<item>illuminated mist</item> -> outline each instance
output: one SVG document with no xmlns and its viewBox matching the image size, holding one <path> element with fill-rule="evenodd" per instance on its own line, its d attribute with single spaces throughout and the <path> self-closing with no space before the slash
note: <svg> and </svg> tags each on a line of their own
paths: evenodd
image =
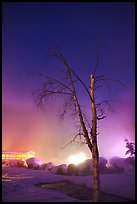
<svg viewBox="0 0 137 204">
<path fill-rule="evenodd" d="M 106 125 L 107 126 L 102 126 L 100 131 L 101 131 L 100 135 L 98 136 L 100 151 L 103 156 L 107 158 L 109 158 L 113 156 L 126 157 L 128 156 L 126 155 L 125 154 L 126 150 L 125 143 L 124 139 L 126 138 L 130 140 L 130 141 L 134 141 L 135 139 L 135 122 L 134 117 L 135 113 L 134 112 L 134 96 L 131 91 L 127 90 L 126 93 L 121 94 L 117 100 L 117 105 L 114 105 L 114 112 L 107 117 L 107 118 L 101 123 Z"/>
<path fill-rule="evenodd" d="M 70 155 L 79 153 L 80 151 L 85 153 L 87 158 L 91 157 L 89 150 L 86 145 L 82 147 L 79 145 L 70 145 L 63 149 L 61 148 L 73 138 L 69 136 L 76 131 L 74 131 L 73 120 L 67 118 L 62 125 L 60 125 L 53 107 L 48 113 L 41 112 L 34 107 L 33 106 L 29 107 L 25 106 L 24 107 L 22 103 L 22 107 L 18 105 L 14 106 L 4 106 L 3 108 L 2 121 L 3 119 L 2 140 L 2 144 L 3 150 L 31 150 L 36 152 L 36 156 L 41 158 L 43 161 L 47 162 L 51 161 L 57 163 L 68 163 L 68 158 Z M 108 159 L 109 158 L 115 156 L 125 157 L 125 151 L 126 153 L 124 137 L 130 140 L 134 140 L 134 115 L 133 96 L 129 93 L 123 94 L 119 100 L 118 105 L 114 106 L 115 111 L 99 124 L 99 133 L 98 140 L 100 156 L 103 156 Z"/>
</svg>

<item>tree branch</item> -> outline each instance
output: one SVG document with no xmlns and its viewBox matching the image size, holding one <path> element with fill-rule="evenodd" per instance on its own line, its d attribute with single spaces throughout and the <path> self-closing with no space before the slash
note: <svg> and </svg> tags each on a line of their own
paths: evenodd
<svg viewBox="0 0 137 204">
<path fill-rule="evenodd" d="M 81 133 L 76 134 L 74 138 L 64 146 L 60 149 L 62 149 L 66 148 L 66 147 L 74 142 L 76 142 L 76 138 L 79 136 L 83 135 L 82 131 Z"/>
<path fill-rule="evenodd" d="M 105 118 L 107 116 L 103 116 L 101 117 L 97 117 L 97 120 L 101 120 Z"/>
<path fill-rule="evenodd" d="M 57 51 L 59 52 L 54 55 L 55 56 L 61 60 L 66 67 L 68 71 L 69 69 L 73 74 L 81 83 L 85 89 L 89 96 L 92 102 L 92 99 L 90 95 L 90 93 L 88 89 L 84 83 L 79 77 L 73 70 L 71 67 L 70 69 L 70 67 L 65 59 L 63 55 L 60 51 Z"/>
<path fill-rule="evenodd" d="M 99 88 L 103 87 L 103 85 L 100 85 L 96 87 L 95 86 L 94 91 Z"/>
<path fill-rule="evenodd" d="M 105 100 L 95 105 L 96 107 L 96 109 L 101 105 L 104 103 L 107 103 L 105 104 L 110 105 L 109 102 L 110 101 L 115 101 L 113 100 Z"/>
</svg>

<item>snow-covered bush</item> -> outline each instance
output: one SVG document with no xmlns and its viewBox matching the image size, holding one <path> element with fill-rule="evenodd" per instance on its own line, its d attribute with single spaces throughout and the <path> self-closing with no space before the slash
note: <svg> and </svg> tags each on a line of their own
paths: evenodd
<svg viewBox="0 0 137 204">
<path fill-rule="evenodd" d="M 77 167 L 79 171 L 79 175 L 83 175 L 81 176 L 88 175 L 86 176 L 91 175 L 92 175 L 92 167 L 93 169 L 92 164 L 92 159 L 88 159 L 83 162 L 77 165 Z M 99 157 L 99 167 L 100 173 L 106 173 L 107 169 L 106 164 L 107 164 L 107 160 L 105 158 L 101 157 Z"/>
<path fill-rule="evenodd" d="M 57 173 L 58 167 L 59 166 L 54 166 L 50 171 L 55 174 Z"/>
<path fill-rule="evenodd" d="M 100 163 L 99 166 L 99 171 L 101 174 L 108 173 L 108 168 L 106 167 L 107 166 L 102 163 Z"/>
<path fill-rule="evenodd" d="M 117 167 L 124 168 L 125 168 L 125 164 L 126 166 L 125 162 L 125 158 L 116 157 L 112 157 L 109 162 L 110 164 L 111 165 L 117 168 Z"/>
<path fill-rule="evenodd" d="M 69 164 L 68 166 L 68 170 L 67 175 L 79 175 L 79 169 L 77 165 L 73 164 Z"/>
<path fill-rule="evenodd" d="M 49 163 L 44 163 L 40 166 L 40 170 L 50 170 L 55 166 L 53 162 L 47 162 Z"/>
<path fill-rule="evenodd" d="M 17 167 L 27 167 L 26 161 L 24 160 L 18 160 L 17 165 Z"/>
<path fill-rule="evenodd" d="M 2 166 L 9 166 L 9 160 L 4 159 L 3 161 L 2 159 Z"/>
<path fill-rule="evenodd" d="M 125 168 L 125 172 L 134 172 L 135 171 L 135 167 L 131 165 L 127 165 Z"/>
<path fill-rule="evenodd" d="M 84 163 L 89 166 L 92 166 L 92 159 L 88 159 L 83 162 L 81 163 Z"/>
<path fill-rule="evenodd" d="M 39 169 L 42 170 L 47 170 L 47 163 L 42 163 L 44 164 L 40 165 Z"/>
<path fill-rule="evenodd" d="M 57 171 L 57 174 L 66 175 L 67 174 L 68 168 L 67 164 L 62 164 L 60 165 L 59 166 L 59 167 Z"/>
<path fill-rule="evenodd" d="M 77 167 L 79 171 L 79 175 L 82 176 L 91 175 L 92 173 L 92 160 L 90 159 L 88 159 L 83 162 L 79 164 L 78 165 Z"/>
<path fill-rule="evenodd" d="M 28 168 L 37 169 L 41 168 L 39 167 L 44 163 L 40 160 L 42 159 L 36 158 L 30 158 L 26 160 L 26 161 Z"/>
<path fill-rule="evenodd" d="M 9 166 L 13 167 L 17 166 L 18 160 L 14 159 L 10 160 L 9 161 Z"/>
<path fill-rule="evenodd" d="M 125 158 L 116 157 L 112 157 L 109 161 L 110 166 L 114 167 L 117 173 L 118 172 L 124 172 L 126 167 Z"/>
<path fill-rule="evenodd" d="M 99 157 L 99 166 L 100 164 L 106 166 L 107 162 L 107 160 L 105 158 L 101 157 Z"/>
<path fill-rule="evenodd" d="M 83 162 L 77 165 L 78 170 L 79 174 L 80 175 L 84 176 L 85 175 L 89 176 L 87 175 L 92 175 L 92 167 L 93 169 L 92 164 L 92 159 L 88 159 Z M 106 168 L 107 160 L 105 158 L 101 157 L 99 157 L 99 167 L 100 173 L 106 173 L 107 171 L 107 166 Z"/>
<path fill-rule="evenodd" d="M 125 165 L 126 163 L 125 170 L 127 172 L 134 172 L 135 170 L 135 158 L 133 157 L 129 157 L 125 159 Z"/>
<path fill-rule="evenodd" d="M 126 164 L 129 165 L 136 167 L 135 166 L 135 157 L 129 157 L 125 159 Z"/>
<path fill-rule="evenodd" d="M 63 174 L 61 175 L 67 174 L 67 165 L 65 164 L 60 164 L 62 165 L 54 166 L 51 170 L 51 172 L 55 174 Z"/>
<path fill-rule="evenodd" d="M 116 170 L 115 166 L 110 165 L 110 166 L 107 167 L 107 169 L 111 172 L 116 172 Z"/>
<path fill-rule="evenodd" d="M 92 173 L 92 159 L 89 159 L 85 160 L 86 161 L 80 163 L 77 165 L 73 164 L 69 164 L 68 166 L 68 170 L 67 175 L 77 175 L 82 176 L 91 175 Z"/>
<path fill-rule="evenodd" d="M 103 157 L 99 157 L 99 172 L 105 174 L 103 173 L 108 173 L 108 169 L 106 165 L 107 165 L 107 160 Z"/>
<path fill-rule="evenodd" d="M 2 160 L 2 165 L 4 166 L 17 167 L 27 167 L 26 161 L 24 160 L 13 160 L 9 159 L 7 160 Z"/>
<path fill-rule="evenodd" d="M 54 167 L 55 167 L 55 164 L 52 162 L 48 162 L 47 165 L 47 169 L 50 170 Z"/>
</svg>

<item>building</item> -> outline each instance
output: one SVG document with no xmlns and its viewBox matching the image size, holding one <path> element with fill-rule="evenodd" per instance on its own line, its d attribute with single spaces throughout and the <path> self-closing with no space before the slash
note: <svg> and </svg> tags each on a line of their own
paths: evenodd
<svg viewBox="0 0 137 204">
<path fill-rule="evenodd" d="M 34 157 L 35 153 L 36 152 L 30 151 L 2 151 L 2 160 L 8 159 L 6 160 L 10 159 L 11 160 L 21 160 L 25 159 L 26 161 L 26 159 Z"/>
</svg>

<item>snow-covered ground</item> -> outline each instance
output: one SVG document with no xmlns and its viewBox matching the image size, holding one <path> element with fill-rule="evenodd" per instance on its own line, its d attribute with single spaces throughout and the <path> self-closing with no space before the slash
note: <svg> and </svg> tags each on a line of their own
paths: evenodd
<svg viewBox="0 0 137 204">
<path fill-rule="evenodd" d="M 36 170 L 20 167 L 12 167 L 4 166 L 6 167 L 2 167 L 2 175 L 3 179 L 2 186 L 2 201 L 5 202 L 61 202 L 82 202 L 81 200 L 75 199 L 68 196 L 60 192 L 53 190 L 36 186 L 33 184 L 37 184 L 41 182 L 46 183 L 63 180 L 67 180 L 71 181 L 76 184 L 85 184 L 91 188 L 92 188 L 92 177 L 90 176 L 73 176 L 57 175 L 47 170 Z M 135 176 L 134 172 L 128 172 L 126 173 L 104 174 L 100 174 L 101 180 L 101 187 L 102 191 L 116 195 L 134 200 L 135 198 Z"/>
</svg>

